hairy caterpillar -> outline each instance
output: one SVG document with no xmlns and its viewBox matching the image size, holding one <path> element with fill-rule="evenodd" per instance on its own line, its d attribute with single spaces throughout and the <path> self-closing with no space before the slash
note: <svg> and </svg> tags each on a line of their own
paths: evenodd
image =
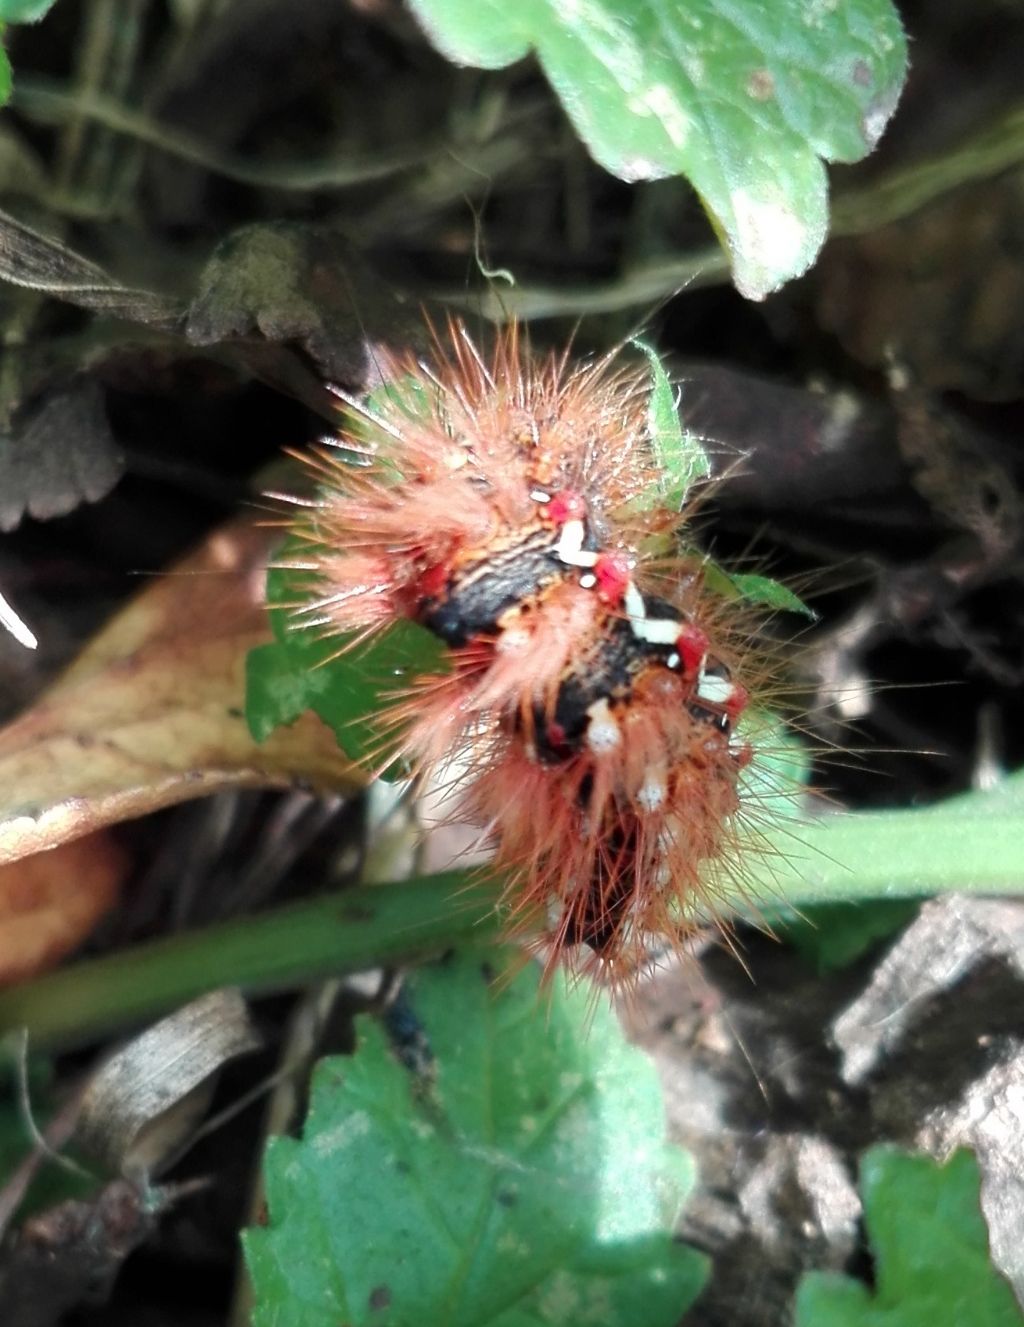
<svg viewBox="0 0 1024 1327">
<path fill-rule="evenodd" d="M 446 669 L 423 677 L 393 699 L 384 718 L 390 749 L 428 776 L 460 754 L 459 792 L 467 814 L 491 830 L 495 864 L 509 880 L 504 896 L 511 933 L 543 933 L 550 965 L 580 945 L 613 981 L 634 975 L 652 939 L 677 947 L 692 933 L 694 905 L 711 914 L 723 910 L 730 888 L 741 882 L 742 773 L 754 755 L 735 725 L 766 677 L 741 605 L 709 587 L 709 563 L 685 547 L 690 513 L 667 502 L 651 426 L 652 372 L 614 355 L 574 367 L 566 355 L 534 357 L 513 325 L 484 355 L 459 322 L 452 322 L 427 359 L 396 360 L 384 367 L 395 386 L 368 405 L 348 400 L 351 430 L 339 440 L 340 454 L 323 448 L 307 459 L 319 484 L 318 495 L 293 525 L 303 549 L 295 565 L 312 577 L 309 597 L 294 610 L 296 625 L 337 636 L 342 651 L 406 617 L 426 627 L 446 645 Z"/>
</svg>

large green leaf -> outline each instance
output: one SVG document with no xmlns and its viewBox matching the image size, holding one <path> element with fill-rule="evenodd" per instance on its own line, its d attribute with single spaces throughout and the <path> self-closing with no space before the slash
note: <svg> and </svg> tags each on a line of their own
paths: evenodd
<svg viewBox="0 0 1024 1327">
<path fill-rule="evenodd" d="M 641 1053 L 627 1045 L 611 1012 L 588 991 L 556 983 L 549 1000 L 539 998 L 534 968 L 512 979 L 469 952 L 412 978 L 412 1027 L 424 1034 L 432 1057 L 399 1055 L 377 1023 L 365 1023 L 355 1058 L 325 1060 L 318 1068 L 303 1140 L 273 1139 L 265 1163 L 270 1225 L 244 1237 L 257 1303 L 253 1327 L 378 1327 L 539 1327 L 543 1324 L 666 1327 L 677 1322 L 696 1296 L 704 1279 L 704 1259 L 672 1238 L 672 1222 L 695 1177 L 690 1157 L 665 1143 L 665 1123 L 655 1069 Z"/>
<path fill-rule="evenodd" d="M 434 43 L 453 61 L 488 68 L 504 67 L 534 51 L 578 132 L 599 164 L 625 180 L 654 179 L 681 173 L 689 177 L 726 240 L 738 289 L 758 299 L 810 266 L 825 237 L 828 223 L 827 184 L 823 160 L 853 162 L 872 149 L 895 106 L 906 70 L 906 39 L 889 0 L 628 0 L 410 0 Z"/>
<path fill-rule="evenodd" d="M 246 717 L 255 740 L 263 741 L 278 726 L 292 722 L 307 710 L 312 710 L 333 729 L 340 746 L 354 760 L 362 760 L 378 749 L 380 735 L 373 719 L 387 703 L 387 698 L 419 673 L 444 671 L 444 648 L 437 638 L 413 622 L 402 619 L 366 645 L 338 653 L 344 643 L 338 638 L 326 639 L 296 630 L 294 640 L 263 645 L 249 652 L 246 671 Z"/>
<path fill-rule="evenodd" d="M 867 1227 L 875 1255 L 875 1289 L 840 1274 L 814 1273 L 804 1277 L 797 1295 L 795 1327 L 1022 1327 L 1024 1318 L 1008 1284 L 992 1268 L 989 1257 L 987 1230 L 979 1204 L 979 1174 L 973 1155 L 965 1151 L 956 1152 L 942 1167 L 926 1158 L 885 1146 L 870 1149 L 862 1159 L 860 1183 Z"/>
</svg>

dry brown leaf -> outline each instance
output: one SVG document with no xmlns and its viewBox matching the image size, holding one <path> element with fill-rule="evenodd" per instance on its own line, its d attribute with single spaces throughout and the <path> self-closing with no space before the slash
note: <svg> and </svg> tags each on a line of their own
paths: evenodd
<svg viewBox="0 0 1024 1327">
<path fill-rule="evenodd" d="M 211 1103 L 222 1070 L 231 1061 L 261 1048 L 262 1041 L 239 989 L 228 988 L 209 993 L 174 1011 L 115 1051 L 91 1078 L 83 1094 L 75 1138 L 77 1151 L 91 1162 L 100 1162 L 104 1173 L 120 1173 L 126 1178 L 151 1179 L 174 1162 L 197 1134 L 198 1126 Z"/>
<path fill-rule="evenodd" d="M 83 941 L 102 917 L 115 905 L 130 864 L 128 856 L 108 832 L 100 832 L 64 844 L 50 852 L 38 853 L 24 860 L 0 865 L 0 986 L 26 979 L 52 966 Z"/>
<path fill-rule="evenodd" d="M 251 522 L 234 524 L 211 537 L 196 554 L 150 586 L 105 628 L 33 708 L 0 732 L 0 863 L 13 861 L 108 825 L 229 786 L 264 787 L 304 786 L 344 791 L 360 787 L 364 776 L 342 755 L 330 730 L 311 713 L 257 745 L 249 735 L 244 716 L 245 659 L 250 648 L 271 639 L 262 600 L 265 568 L 275 534 Z"/>
</svg>

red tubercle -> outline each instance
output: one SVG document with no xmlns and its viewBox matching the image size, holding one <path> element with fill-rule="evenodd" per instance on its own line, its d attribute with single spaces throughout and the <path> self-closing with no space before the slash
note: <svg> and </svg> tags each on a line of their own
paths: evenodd
<svg viewBox="0 0 1024 1327">
<path fill-rule="evenodd" d="M 622 553 L 600 553 L 594 566 L 594 572 L 597 582 L 598 593 L 602 600 L 610 604 L 617 604 L 621 602 L 631 579 L 632 569 L 630 557 Z"/>
<path fill-rule="evenodd" d="M 552 495 L 549 501 L 544 507 L 544 515 L 557 526 L 561 526 L 572 520 L 582 520 L 586 518 L 587 512 L 587 505 L 583 496 L 572 490 L 562 490 Z"/>
<path fill-rule="evenodd" d="M 683 673 L 688 676 L 697 673 L 709 652 L 709 640 L 705 632 L 694 624 L 683 624 L 676 640 L 676 649 L 679 654 Z"/>
<path fill-rule="evenodd" d="M 738 770 L 744 770 L 751 764 L 754 756 L 753 748 L 749 742 L 744 742 L 734 753 L 735 762 Z"/>
<path fill-rule="evenodd" d="M 722 707 L 731 720 L 735 721 L 749 705 L 750 695 L 746 687 L 733 682 L 731 694 Z"/>
<path fill-rule="evenodd" d="M 545 737 L 547 742 L 556 753 L 568 750 L 568 743 L 566 731 L 562 724 L 554 720 L 549 720 L 545 726 Z"/>
<path fill-rule="evenodd" d="M 425 569 L 420 575 L 417 581 L 416 588 L 417 594 L 420 599 L 434 599 L 440 596 L 447 585 L 450 578 L 450 568 L 441 562 Z"/>
</svg>

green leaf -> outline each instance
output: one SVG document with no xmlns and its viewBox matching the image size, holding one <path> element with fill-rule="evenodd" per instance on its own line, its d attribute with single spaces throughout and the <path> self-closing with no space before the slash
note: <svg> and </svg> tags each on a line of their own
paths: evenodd
<svg viewBox="0 0 1024 1327">
<path fill-rule="evenodd" d="M 397 621 L 364 644 L 346 647 L 346 637 L 320 635 L 314 628 L 304 627 L 292 609 L 309 598 L 312 591 L 305 574 L 280 565 L 268 573 L 267 593 L 275 642 L 251 650 L 246 661 L 246 719 L 254 740 L 264 741 L 276 727 L 293 722 L 306 710 L 312 710 L 332 728 L 340 746 L 353 760 L 362 760 L 381 747 L 374 719 L 395 692 L 401 691 L 416 675 L 444 672 L 447 654 L 444 643 L 424 628 L 405 618 Z M 281 557 L 287 559 L 287 546 Z"/>
<path fill-rule="evenodd" d="M 587 5 L 550 0 L 410 0 L 432 41 L 454 62 L 495 69 L 535 53 L 579 135 L 599 164 L 624 180 L 656 179 L 682 173 L 692 181 L 729 250 L 736 285 L 747 297 L 761 298 L 810 266 L 824 240 L 828 224 L 827 182 L 823 161 L 857 161 L 873 148 L 896 104 L 906 71 L 906 41 L 890 0 L 772 0 L 588 0 Z"/>
<path fill-rule="evenodd" d="M 246 660 L 246 717 L 251 736 L 258 742 L 264 742 L 277 727 L 291 724 L 313 706 L 318 694 L 315 689 L 316 677 L 307 670 L 297 667 L 287 649 L 276 642 L 251 649 Z"/>
<path fill-rule="evenodd" d="M 768 577 L 755 574 L 729 574 L 729 579 L 743 600 L 780 611 L 797 612 L 816 621 L 818 615 L 811 609 L 794 593 L 784 585 Z"/>
<path fill-rule="evenodd" d="M 364 1023 L 356 1057 L 325 1060 L 317 1069 L 304 1139 L 273 1139 L 264 1162 L 270 1225 L 244 1237 L 256 1298 L 254 1327 L 329 1327 L 385 1324 L 389 1327 L 549 1327 L 553 1324 L 664 1327 L 677 1323 L 704 1283 L 704 1259 L 672 1238 L 672 1221 L 695 1180 L 692 1159 L 665 1143 L 665 1121 L 654 1065 L 626 1043 L 611 1011 L 589 991 L 557 981 L 547 1000 L 539 997 L 536 969 L 497 975 L 480 956 L 467 953 L 411 978 L 413 1026 L 424 1031 L 433 1059 L 398 1057 L 378 1023 Z"/>
<path fill-rule="evenodd" d="M 23 23 L 29 23 L 38 21 L 43 18 L 56 2 L 56 0 L 0 0 L 0 20 Z"/>
<path fill-rule="evenodd" d="M 880 941 L 888 938 L 900 930 L 916 915 L 919 905 L 916 901 L 903 899 L 881 899 L 867 902 L 813 906 L 802 909 L 800 914 L 772 923 L 774 932 L 781 940 L 795 948 L 804 960 L 820 974 L 850 965 Z"/>
<path fill-rule="evenodd" d="M 25 23 L 37 21 L 44 17 L 57 0 L 0 0 L 0 38 L 3 37 L 5 22 Z M 0 46 L 0 106 L 4 105 L 10 98 L 12 87 L 12 70 L 6 53 Z"/>
<path fill-rule="evenodd" d="M 816 621 L 819 615 L 807 606 L 800 598 L 787 587 L 771 578 L 755 574 L 730 574 L 710 559 L 703 558 L 704 580 L 707 588 L 728 599 L 742 599 L 750 603 L 780 611 L 796 612 Z"/>
<path fill-rule="evenodd" d="M 795 1327 L 1021 1327 L 1024 1318 L 1009 1286 L 992 1267 L 989 1257 L 987 1231 L 979 1203 L 979 1175 L 974 1156 L 958 1150 L 942 1167 L 926 1157 L 907 1154 L 887 1145 L 871 1149 L 862 1158 L 860 1185 L 867 1229 L 875 1255 L 875 1292 L 860 1282 L 832 1272 L 805 1275 L 797 1293 Z"/>
<path fill-rule="evenodd" d="M 258 647 L 248 655 L 246 671 L 246 718 L 254 739 L 262 742 L 278 725 L 292 723 L 306 709 L 312 710 L 332 728 L 339 745 L 351 759 L 359 761 L 380 750 L 380 736 L 374 718 L 391 703 L 389 698 L 422 672 L 444 672 L 446 653 L 443 643 L 417 624 L 401 618 L 367 644 L 345 649 L 342 636 L 323 640 L 311 631 L 295 630 L 291 640 Z"/>
<path fill-rule="evenodd" d="M 710 473 L 710 463 L 700 439 L 696 435 L 682 430 L 675 394 L 657 352 L 641 340 L 635 339 L 630 343 L 644 353 L 648 360 L 652 376 L 652 385 L 648 414 L 652 450 L 663 476 L 659 500 L 672 509 L 680 510 L 692 485 Z"/>
</svg>

